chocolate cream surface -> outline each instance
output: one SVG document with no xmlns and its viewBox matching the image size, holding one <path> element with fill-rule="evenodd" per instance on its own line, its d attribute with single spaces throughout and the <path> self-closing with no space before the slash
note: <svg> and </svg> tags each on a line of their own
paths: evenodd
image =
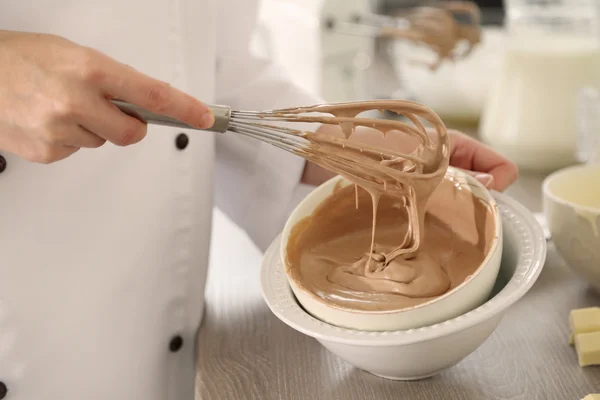
<svg viewBox="0 0 600 400">
<path fill-rule="evenodd" d="M 358 188 L 358 209 L 354 186 L 337 186 L 333 193 L 316 208 L 312 215 L 303 219 L 293 227 L 286 249 L 288 275 L 301 287 L 317 296 L 327 303 L 349 309 L 371 311 L 397 310 L 412 307 L 443 295 L 461 284 L 479 268 L 488 253 L 495 235 L 495 221 L 489 205 L 471 193 L 465 185 L 446 176 L 430 198 L 424 218 L 424 237 L 417 254 L 412 258 L 396 257 L 386 265 L 378 254 L 391 252 L 405 236 L 409 225 L 407 212 L 401 199 L 383 194 L 378 205 L 375 235 L 374 257 L 369 257 L 372 234 L 372 206 L 368 192 Z"/>
<path fill-rule="evenodd" d="M 276 115 L 297 122 L 315 122 L 340 126 L 344 137 L 336 137 L 320 133 L 296 133 L 306 140 L 306 145 L 296 151 L 299 155 L 346 178 L 355 185 L 338 189 L 320 205 L 313 215 L 300 222 L 294 227 L 286 249 L 288 274 L 300 285 L 327 302 L 346 308 L 368 310 L 393 310 L 414 306 L 442 295 L 460 284 L 479 267 L 489 249 L 494 229 L 493 215 L 487 206 L 460 184 L 444 178 L 449 163 L 449 141 L 445 125 L 431 109 L 413 102 L 393 100 L 335 104 L 280 110 Z M 406 120 L 392 120 L 361 118 L 359 114 L 373 110 L 388 110 L 404 116 Z M 398 134 L 403 137 L 386 142 L 387 138 Z M 315 112 L 332 116 L 310 116 Z M 427 130 L 424 123 L 431 125 L 433 129 Z"/>
</svg>

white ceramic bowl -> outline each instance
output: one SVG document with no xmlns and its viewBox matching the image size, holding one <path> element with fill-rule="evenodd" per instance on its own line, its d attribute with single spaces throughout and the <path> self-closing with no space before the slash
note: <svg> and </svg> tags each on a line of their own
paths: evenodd
<svg viewBox="0 0 600 400">
<path fill-rule="evenodd" d="M 457 169 L 449 168 L 447 174 L 472 193 L 490 204 L 495 224 L 494 240 L 487 255 L 482 264 L 471 276 L 460 285 L 435 299 L 412 307 L 399 310 L 373 311 L 364 311 L 346 308 L 326 303 L 319 297 L 299 285 L 288 275 L 288 280 L 298 300 L 308 312 L 324 321 L 340 327 L 370 331 L 380 331 L 416 328 L 444 321 L 462 314 L 480 305 L 488 298 L 497 276 L 500 264 L 502 248 L 502 226 L 494 197 L 477 180 Z M 292 213 L 287 222 L 282 235 L 281 254 L 282 261 L 286 260 L 286 246 L 293 226 L 302 219 L 311 215 L 317 206 L 330 195 L 338 182 L 349 186 L 350 182 L 340 177 L 336 177 L 323 184 L 307 196 Z"/>
<path fill-rule="evenodd" d="M 456 364 L 480 346 L 496 328 L 507 309 L 527 293 L 537 279 L 542 269 L 546 254 L 546 242 L 542 229 L 528 210 L 505 195 L 494 193 L 502 220 L 504 241 L 501 267 L 493 297 L 484 304 L 465 314 L 438 324 L 417 329 L 379 332 L 371 332 L 347 329 L 333 326 L 311 316 L 298 303 L 288 283 L 279 252 L 280 237 L 273 243 L 266 253 L 261 268 L 261 287 L 264 299 L 273 313 L 281 320 L 294 329 L 316 339 L 327 349 L 356 367 L 385 378 L 401 380 L 411 380 L 432 376 Z"/>
<path fill-rule="evenodd" d="M 596 287 L 600 289 L 600 165 L 577 165 L 560 170 L 548 176 L 543 183 L 544 211 L 552 239 L 558 251 L 571 268 L 578 273 Z"/>
</svg>

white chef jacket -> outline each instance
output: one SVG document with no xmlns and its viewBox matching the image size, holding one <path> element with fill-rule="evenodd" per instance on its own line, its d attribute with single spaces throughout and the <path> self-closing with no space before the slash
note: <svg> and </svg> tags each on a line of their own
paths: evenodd
<svg viewBox="0 0 600 400">
<path fill-rule="evenodd" d="M 137 145 L 123 148 L 107 144 L 99 149 L 83 149 L 64 161 L 48 165 L 34 164 L 0 150 L 7 167 L 0 175 L 0 397 L 9 400 L 189 400 L 194 398 L 195 337 L 202 318 L 213 196 L 214 163 L 216 158 L 216 203 L 264 248 L 282 226 L 304 165 L 302 160 L 270 146 L 229 134 L 215 138 L 216 134 L 150 126 L 147 138 Z M 273 65 L 250 55 L 249 42 L 255 22 L 256 0 L 25 0 L 3 2 L 0 8 L 0 29 L 53 33 L 97 49 L 152 76 L 165 81 L 209 103 L 226 104 L 238 109 L 264 109 L 313 103 L 316 99 L 294 87 Z"/>
</svg>

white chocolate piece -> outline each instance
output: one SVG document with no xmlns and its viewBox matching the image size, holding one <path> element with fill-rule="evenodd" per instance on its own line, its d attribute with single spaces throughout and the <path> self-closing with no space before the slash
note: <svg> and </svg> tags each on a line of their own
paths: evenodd
<svg viewBox="0 0 600 400">
<path fill-rule="evenodd" d="M 600 332 L 600 307 L 591 307 L 589 308 L 585 308 L 572 310 L 570 314 L 570 318 L 569 320 L 571 330 L 575 336 L 580 333 Z"/>
<path fill-rule="evenodd" d="M 583 399 L 581 400 L 600 400 L 600 394 L 589 394 Z"/>
<path fill-rule="evenodd" d="M 600 365 L 600 331 L 596 332 L 575 334 L 575 345 L 578 357 L 580 367 L 584 367 L 594 365 Z"/>
</svg>

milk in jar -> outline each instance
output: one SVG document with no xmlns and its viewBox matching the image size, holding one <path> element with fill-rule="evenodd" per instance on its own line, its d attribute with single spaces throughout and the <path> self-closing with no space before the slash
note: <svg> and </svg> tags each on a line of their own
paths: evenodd
<svg viewBox="0 0 600 400">
<path fill-rule="evenodd" d="M 597 3 L 574 0 L 564 1 L 569 9 L 556 6 L 561 1 L 546 3 L 555 5 L 546 9 L 539 1 L 534 9 L 514 13 L 512 22 L 510 6 L 508 10 L 509 41 L 501 74 L 493 85 L 483 110 L 479 134 L 483 140 L 515 162 L 524 170 L 547 172 L 576 163 L 577 126 L 576 111 L 578 94 L 581 88 L 600 81 L 600 46 L 597 34 Z M 522 4 L 530 2 L 519 0 L 513 3 Z"/>
</svg>

